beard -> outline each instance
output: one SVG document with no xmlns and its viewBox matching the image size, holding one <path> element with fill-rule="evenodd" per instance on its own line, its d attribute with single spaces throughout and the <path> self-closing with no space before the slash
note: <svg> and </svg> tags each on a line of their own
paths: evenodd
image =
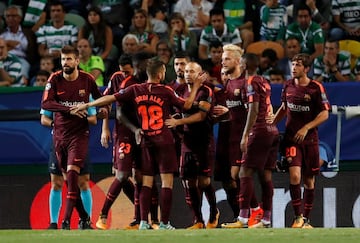
<svg viewBox="0 0 360 243">
<path fill-rule="evenodd" d="M 63 71 L 65 74 L 69 74 L 68 75 L 73 73 L 75 69 L 75 67 L 63 67 Z"/>
<path fill-rule="evenodd" d="M 182 72 L 180 72 L 176 74 L 178 78 L 183 79 L 184 79 L 184 73 Z"/>
<path fill-rule="evenodd" d="M 231 67 L 233 68 L 229 68 L 226 72 L 227 75 L 234 73 L 235 69 L 235 67 Z"/>
</svg>

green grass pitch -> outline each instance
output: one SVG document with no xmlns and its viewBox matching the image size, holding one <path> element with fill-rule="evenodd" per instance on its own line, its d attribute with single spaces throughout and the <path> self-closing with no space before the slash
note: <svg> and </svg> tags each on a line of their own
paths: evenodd
<svg viewBox="0 0 360 243">
<path fill-rule="evenodd" d="M 337 243 L 348 242 L 346 243 L 360 242 L 360 229 L 354 228 L 340 228 L 326 229 L 322 228 L 306 229 L 295 229 L 288 228 L 284 229 L 229 229 L 197 230 L 186 230 L 182 229 L 171 231 L 161 231 L 157 230 L 141 231 L 133 230 L 129 231 L 123 230 L 106 230 L 108 231 L 92 230 L 83 231 L 75 230 L 68 231 L 58 230 L 0 230 L 0 243 L 20 243 L 24 242 L 39 243 L 43 242 L 60 243 L 72 243 L 70 242 L 83 243 L 101 242 L 108 243 L 125 243 L 129 242 L 134 243 L 185 243 L 189 242 L 200 243 L 227 243 L 231 242 L 242 243 L 258 242 L 269 243 L 293 243 L 297 242 L 308 243 L 314 242 L 315 243 Z"/>
</svg>

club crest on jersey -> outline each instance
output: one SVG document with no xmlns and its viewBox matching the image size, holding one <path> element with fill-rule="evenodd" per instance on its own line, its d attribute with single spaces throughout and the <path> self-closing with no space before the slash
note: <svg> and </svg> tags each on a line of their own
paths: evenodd
<svg viewBox="0 0 360 243">
<path fill-rule="evenodd" d="M 81 89 L 80 91 L 79 89 L 79 95 L 80 97 L 84 97 L 86 92 L 85 89 Z"/>
<path fill-rule="evenodd" d="M 45 87 L 46 92 L 47 91 L 51 89 L 51 83 L 47 83 Z"/>
<path fill-rule="evenodd" d="M 311 96 L 309 94 L 305 94 L 304 96 L 304 100 L 308 102 L 311 101 Z"/>
<path fill-rule="evenodd" d="M 234 92 L 234 96 L 239 96 L 240 94 L 240 89 L 235 89 Z"/>
</svg>

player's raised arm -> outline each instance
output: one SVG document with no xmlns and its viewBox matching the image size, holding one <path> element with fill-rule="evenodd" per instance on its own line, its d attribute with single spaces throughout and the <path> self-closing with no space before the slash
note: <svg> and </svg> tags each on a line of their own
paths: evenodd
<svg viewBox="0 0 360 243">
<path fill-rule="evenodd" d="M 108 95 L 104 96 L 91 102 L 83 104 L 80 104 L 75 107 L 72 107 L 71 109 L 71 113 L 77 113 L 80 111 L 85 110 L 90 107 L 96 107 L 108 105 L 116 101 L 116 99 L 114 95 Z"/>
</svg>

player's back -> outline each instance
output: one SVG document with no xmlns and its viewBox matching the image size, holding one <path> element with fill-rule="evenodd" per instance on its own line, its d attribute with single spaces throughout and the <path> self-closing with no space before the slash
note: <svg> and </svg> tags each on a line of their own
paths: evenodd
<svg viewBox="0 0 360 243">
<path fill-rule="evenodd" d="M 119 71 L 113 74 L 110 79 L 107 87 L 102 94 L 107 95 L 111 95 L 119 92 L 120 90 L 125 89 L 130 86 L 138 83 L 136 78 L 132 75 L 126 76 L 123 72 Z M 128 118 L 131 123 L 136 125 L 138 124 L 136 114 L 136 112 L 133 106 L 128 103 L 125 103 L 119 104 L 119 102 L 116 102 L 116 110 L 121 104 L 122 113 Z M 121 135 L 128 136 L 128 134 L 132 133 L 129 129 L 119 122 L 116 122 L 115 125 L 114 135 L 118 135 L 117 134 Z"/>
<path fill-rule="evenodd" d="M 184 104 L 184 100 L 176 96 L 175 92 L 171 88 L 161 84 L 149 83 L 142 84 L 139 84 L 132 86 L 134 94 L 134 104 L 136 105 L 139 122 L 144 133 L 145 142 L 160 144 L 173 144 L 174 142 L 173 136 L 170 129 L 169 130 L 165 124 L 165 120 L 170 116 L 170 112 L 173 106 L 177 106 L 181 110 Z"/>
<path fill-rule="evenodd" d="M 258 102 L 259 106 L 257 117 L 256 121 L 254 125 L 254 129 L 259 130 L 263 129 L 268 131 L 275 130 L 277 131 L 276 126 L 270 125 L 266 122 L 266 118 L 272 110 L 271 97 L 271 87 L 269 81 L 262 77 L 257 75 L 250 77 L 247 81 L 247 94 L 249 103 Z"/>
</svg>

